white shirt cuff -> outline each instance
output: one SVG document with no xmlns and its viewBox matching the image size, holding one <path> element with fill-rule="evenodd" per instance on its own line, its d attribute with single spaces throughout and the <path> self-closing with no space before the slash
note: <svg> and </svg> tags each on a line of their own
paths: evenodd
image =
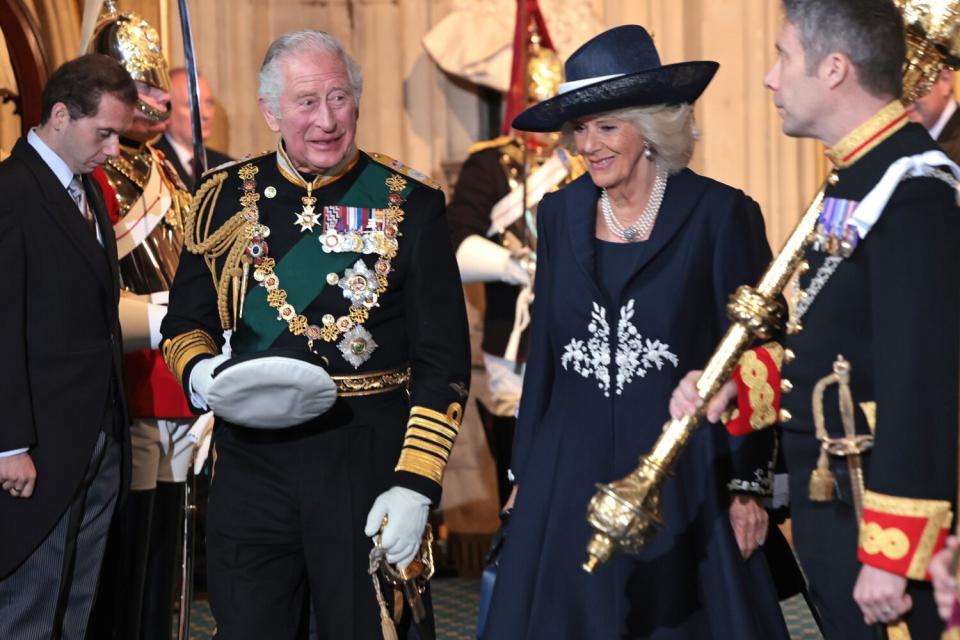
<svg viewBox="0 0 960 640">
<path fill-rule="evenodd" d="M 5 457 L 9 457 L 20 454 L 28 452 L 29 448 L 21 448 L 5 451 L 0 451 L 0 458 Z"/>
</svg>

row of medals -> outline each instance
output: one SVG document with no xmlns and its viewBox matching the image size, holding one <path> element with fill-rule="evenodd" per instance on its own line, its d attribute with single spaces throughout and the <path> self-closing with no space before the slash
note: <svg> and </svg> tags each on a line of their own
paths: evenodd
<svg viewBox="0 0 960 640">
<path fill-rule="evenodd" d="M 372 271 L 360 258 L 341 276 L 335 272 L 327 273 L 326 280 L 330 286 L 339 286 L 351 306 L 349 314 L 336 318 L 332 313 L 322 316 L 322 326 L 308 324 L 303 331 L 312 352 L 315 340 L 334 341 L 342 332 L 344 339 L 337 345 L 343 357 L 356 368 L 369 359 L 378 346 L 370 333 L 362 324 L 371 308 L 377 306 L 381 284 L 391 270 L 390 259 L 396 255 L 398 248 L 398 225 L 388 210 L 370 209 L 369 228 L 363 231 L 352 229 L 342 232 L 337 231 L 341 207 L 324 207 L 324 231 L 318 239 L 324 252 L 351 252 L 380 255 Z M 315 209 L 317 200 L 308 188 L 308 194 L 301 198 L 303 206 L 294 223 L 303 232 L 311 233 L 321 220 Z M 267 246 L 264 238 L 270 233 L 265 225 L 261 225 L 262 237 L 252 237 L 247 253 L 255 259 L 267 256 Z M 274 273 L 266 274 L 259 270 L 253 276 L 270 292 L 279 289 L 279 279 Z M 278 308 L 278 320 L 287 321 L 296 313 L 291 305 L 285 304 Z M 392 207 L 399 207 L 404 200 L 398 191 L 391 190 L 388 201 Z M 264 194 L 269 198 L 276 195 L 275 187 L 267 187 Z"/>
</svg>

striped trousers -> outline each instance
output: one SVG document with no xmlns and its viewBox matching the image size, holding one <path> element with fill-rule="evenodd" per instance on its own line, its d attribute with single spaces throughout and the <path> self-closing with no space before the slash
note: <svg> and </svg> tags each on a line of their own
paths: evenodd
<svg viewBox="0 0 960 640">
<path fill-rule="evenodd" d="M 70 504 L 48 536 L 14 572 L 0 581 L 0 637 L 4 640 L 84 640 L 88 619 L 96 591 L 107 534 L 120 487 L 120 446 L 112 437 L 101 432 L 83 480 Z M 13 527 L 17 523 L 4 523 Z"/>
</svg>

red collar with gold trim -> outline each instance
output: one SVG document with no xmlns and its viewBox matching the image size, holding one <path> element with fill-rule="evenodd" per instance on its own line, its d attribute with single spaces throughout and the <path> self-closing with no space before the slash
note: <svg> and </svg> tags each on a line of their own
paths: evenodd
<svg viewBox="0 0 960 640">
<path fill-rule="evenodd" d="M 899 100 L 894 100 L 846 136 L 838 143 L 826 151 L 827 156 L 838 169 L 846 168 L 852 165 L 881 143 L 905 126 L 908 122 L 907 114 Z"/>
</svg>

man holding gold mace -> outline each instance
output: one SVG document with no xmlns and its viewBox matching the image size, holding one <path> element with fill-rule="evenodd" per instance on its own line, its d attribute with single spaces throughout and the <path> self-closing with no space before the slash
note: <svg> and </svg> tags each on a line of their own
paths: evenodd
<svg viewBox="0 0 960 640">
<path fill-rule="evenodd" d="M 907 2 L 902 17 L 893 2 L 872 0 L 784 0 L 786 17 L 777 45 L 778 59 L 766 78 L 787 135 L 821 140 L 834 167 L 826 185 L 820 217 L 801 264 L 794 309 L 782 344 L 748 352 L 723 392 L 708 407 L 708 417 L 715 420 L 728 400 L 737 395 L 737 414 L 727 427 L 741 434 L 771 425 L 777 416 L 761 417 L 752 411 L 762 395 L 785 407 L 778 415 L 789 473 L 794 542 L 828 638 L 876 638 L 875 624 L 885 625 L 890 638 L 935 638 L 941 629 L 927 577 L 928 559 L 942 545 L 955 510 L 957 465 L 958 326 L 960 322 L 960 275 L 954 249 L 960 226 L 956 197 L 957 169 L 919 124 L 910 124 L 900 98 L 905 87 L 911 95 L 917 80 L 901 72 L 905 58 L 903 23 L 913 14 Z M 675 391 L 670 408 L 674 418 L 694 412 L 698 403 L 695 371 Z M 768 356 L 775 351 L 782 352 L 782 361 Z"/>
</svg>

